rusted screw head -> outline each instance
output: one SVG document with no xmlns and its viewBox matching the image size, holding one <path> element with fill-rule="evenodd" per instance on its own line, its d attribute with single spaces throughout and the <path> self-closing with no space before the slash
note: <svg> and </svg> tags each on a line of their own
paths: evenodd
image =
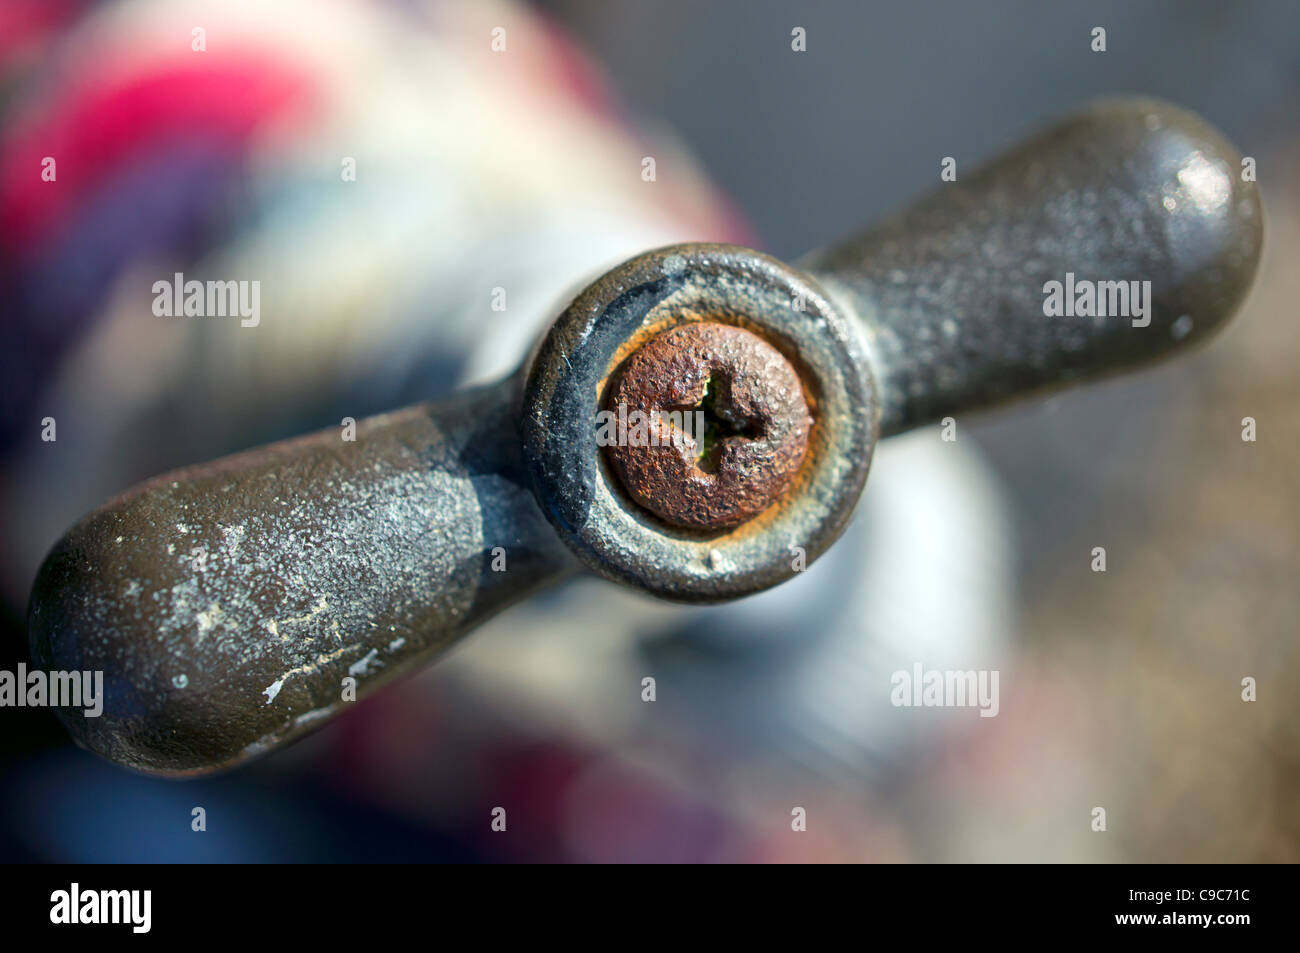
<svg viewBox="0 0 1300 953">
<path fill-rule="evenodd" d="M 766 509 L 787 489 L 807 454 L 812 421 L 798 373 L 781 353 L 760 336 L 738 327 L 712 322 L 692 322 L 658 334 L 631 355 L 617 381 L 598 432 L 598 443 L 605 445 L 626 490 L 636 502 L 672 525 L 701 530 L 721 529 L 741 523 Z"/>
</svg>

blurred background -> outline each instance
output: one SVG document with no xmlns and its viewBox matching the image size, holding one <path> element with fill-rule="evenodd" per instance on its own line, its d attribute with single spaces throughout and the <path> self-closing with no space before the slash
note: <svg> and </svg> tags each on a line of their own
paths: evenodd
<svg viewBox="0 0 1300 953">
<path fill-rule="evenodd" d="M 139 777 L 74 748 L 48 710 L 0 709 L 0 859 L 38 861 L 1300 861 L 1300 656 L 1300 338 L 1295 331 L 1300 235 L 1300 7 L 1292 2 L 1009 3 L 513 2 L 2 0 L 0 17 L 0 670 L 25 661 L 24 602 L 39 559 L 74 519 L 137 480 L 175 466 L 434 396 L 511 370 L 566 297 L 607 266 L 646 248 L 683 240 L 739 241 L 789 259 L 851 233 L 935 186 L 944 155 L 965 169 L 1100 94 L 1140 92 L 1198 111 L 1256 161 L 1268 227 L 1260 278 L 1237 321 L 1200 353 L 1137 375 L 960 423 L 955 444 L 929 429 L 881 444 L 856 521 L 834 550 L 791 584 L 727 607 L 685 610 L 585 578 L 504 612 L 425 673 L 387 689 L 299 745 L 228 776 L 181 783 Z M 151 284 L 176 272 L 262 281 L 261 325 L 153 317 Z M 1000 670 L 1001 713 L 890 707 L 889 674 L 913 666 Z M 41 182 L 42 157 L 57 157 L 57 182 Z M 1107 573 L 1091 572 L 1092 547 L 1106 547 Z M 1107 52 L 1091 52 L 1092 27 L 1107 29 Z M 507 808 L 508 832 L 490 831 L 495 806 Z M 57 419 L 57 442 L 40 441 L 45 416 Z M 807 832 L 791 831 L 792 808 L 807 810 Z M 190 829 L 194 806 L 206 808 L 207 832 Z M 1246 676 L 1258 680 L 1258 701 L 1241 701 Z M 806 29 L 807 51 L 791 51 L 792 28 Z M 1257 420 L 1258 441 L 1240 439 L 1245 416 Z M 645 676 L 656 678 L 657 701 L 640 700 Z M 1107 831 L 1092 831 L 1093 808 L 1106 808 Z"/>
</svg>

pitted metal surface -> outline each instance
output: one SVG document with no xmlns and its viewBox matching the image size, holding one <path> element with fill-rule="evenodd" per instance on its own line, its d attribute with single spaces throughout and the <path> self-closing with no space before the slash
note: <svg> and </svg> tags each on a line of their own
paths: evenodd
<svg viewBox="0 0 1300 953">
<path fill-rule="evenodd" d="M 159 477 L 97 511 L 69 532 L 43 566 L 33 594 L 30 628 L 35 660 L 45 668 L 105 671 L 105 710 L 99 718 L 66 717 L 70 729 L 88 747 L 123 764 L 160 773 L 186 773 L 231 763 L 292 738 L 346 706 L 344 678 L 354 678 L 358 699 L 399 673 L 425 662 L 488 615 L 574 568 L 573 560 L 544 521 L 526 484 L 513 434 L 513 384 L 509 382 L 436 405 L 423 405 L 359 422 L 353 443 L 337 428 Z"/>
<path fill-rule="evenodd" d="M 782 582 L 820 555 L 843 531 L 864 485 L 875 443 L 877 403 L 859 325 L 829 301 L 817 282 L 768 256 L 733 245 L 679 245 L 637 256 L 593 282 L 559 318 L 533 356 L 524 393 L 521 426 L 523 448 L 543 510 L 579 558 L 595 572 L 670 599 L 701 603 L 740 597 Z M 625 494 L 596 440 L 595 420 L 610 378 L 630 353 L 663 329 L 706 318 L 753 329 L 797 367 L 806 387 L 813 421 L 807 458 L 793 486 L 780 503 L 726 532 L 691 532 L 650 517 Z"/>
<path fill-rule="evenodd" d="M 1242 181 L 1240 153 L 1197 116 L 1156 101 L 1127 99 L 1104 102 L 1030 140 L 1003 157 L 953 182 L 858 238 L 807 257 L 800 262 L 859 313 L 868 331 L 882 396 L 881 435 L 897 433 L 934 420 L 1150 362 L 1207 337 L 1234 312 L 1252 284 L 1262 241 L 1262 212 L 1255 183 Z M 1078 282 L 1150 281 L 1149 326 L 1136 325 L 1124 316 L 1050 318 L 1044 314 L 1044 284 L 1066 281 L 1067 272 Z"/>
<path fill-rule="evenodd" d="M 878 435 L 1140 366 L 1203 339 L 1232 315 L 1251 285 L 1260 254 L 1262 221 L 1254 184 L 1241 181 L 1237 151 L 1195 116 L 1145 99 L 1095 106 L 841 247 L 808 256 L 804 271 L 747 248 L 696 243 L 647 252 L 617 266 L 583 290 L 559 317 L 517 376 L 498 384 L 359 423 L 354 444 L 334 429 L 159 477 L 110 502 L 71 529 L 46 560 L 34 586 L 28 620 L 34 659 L 46 669 L 105 671 L 105 715 L 64 719 L 79 743 L 122 764 L 157 773 L 190 774 L 230 766 L 299 736 L 345 708 L 344 679 L 356 679 L 357 697 L 427 661 L 492 613 L 580 567 L 654 595 L 693 603 L 733 599 L 776 585 L 811 563 L 840 536 L 862 491 Z M 596 440 L 596 420 L 619 368 L 653 336 L 706 320 L 753 334 L 776 350 L 801 381 L 810 419 L 806 452 L 788 485 L 742 523 L 723 526 L 671 526 L 629 496 Z M 1051 284 L 1136 282 L 1146 300 L 1128 314 L 1052 316 L 1045 297 Z"/>
<path fill-rule="evenodd" d="M 635 352 L 621 371 L 608 407 L 607 429 L 615 431 L 608 452 L 625 488 L 637 503 L 674 525 L 699 530 L 722 529 L 744 521 L 765 510 L 790 486 L 805 458 L 812 424 L 799 375 L 780 352 L 750 330 L 709 321 L 696 321 L 662 332 Z M 631 426 L 624 423 L 630 415 L 641 415 Z"/>
</svg>

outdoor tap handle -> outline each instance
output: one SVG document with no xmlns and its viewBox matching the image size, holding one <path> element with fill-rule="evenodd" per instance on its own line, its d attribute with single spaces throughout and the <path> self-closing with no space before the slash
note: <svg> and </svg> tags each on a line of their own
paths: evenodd
<svg viewBox="0 0 1300 953">
<path fill-rule="evenodd" d="M 188 775 L 229 767 L 298 737 L 385 682 L 421 666 L 494 612 L 583 567 L 657 595 L 687 601 L 723 601 L 775 585 L 794 573 L 793 551 L 809 563 L 835 541 L 858 502 L 877 437 L 1016 397 L 1124 370 L 1201 339 L 1230 316 L 1249 288 L 1258 262 L 1262 227 L 1259 200 L 1232 147 L 1193 115 L 1149 100 L 1122 100 L 1093 107 L 980 169 L 940 185 L 932 195 L 862 236 L 791 266 L 749 249 L 717 245 L 678 245 L 632 258 L 589 285 L 555 322 L 524 367 L 505 382 L 358 422 L 354 440 L 337 427 L 158 477 L 107 503 L 74 526 L 52 550 L 37 576 L 28 612 L 33 659 L 45 670 L 104 672 L 103 715 L 94 719 L 67 708 L 59 713 L 78 743 L 119 763 L 156 774 Z M 622 493 L 591 433 L 608 382 L 647 335 L 700 318 L 743 326 L 783 354 L 803 385 L 812 422 L 804 461 L 787 495 L 741 525 L 706 534 L 665 525 Z M 1103 288 L 1119 314 L 1050 316 L 1051 281 L 1072 289 Z"/>
</svg>

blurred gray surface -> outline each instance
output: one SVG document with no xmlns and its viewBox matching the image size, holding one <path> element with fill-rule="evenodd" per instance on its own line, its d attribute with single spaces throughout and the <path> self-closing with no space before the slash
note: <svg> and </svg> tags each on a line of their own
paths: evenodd
<svg viewBox="0 0 1300 953">
<path fill-rule="evenodd" d="M 937 184 L 941 157 L 952 155 L 962 165 L 992 155 L 1031 129 L 1098 95 L 1132 92 L 1161 97 L 1200 112 L 1248 154 L 1257 154 L 1296 125 L 1300 71 L 1300 5 L 1290 0 L 1123 2 L 1048 4 L 1031 0 L 789 3 L 679 0 L 608 3 L 574 0 L 545 3 L 603 65 L 632 114 L 669 125 L 755 223 L 765 249 L 788 259 L 854 230 Z M 1107 53 L 1090 51 L 1092 27 L 1107 29 Z M 791 51 L 791 30 L 798 25 L 807 31 L 807 52 Z"/>
</svg>

